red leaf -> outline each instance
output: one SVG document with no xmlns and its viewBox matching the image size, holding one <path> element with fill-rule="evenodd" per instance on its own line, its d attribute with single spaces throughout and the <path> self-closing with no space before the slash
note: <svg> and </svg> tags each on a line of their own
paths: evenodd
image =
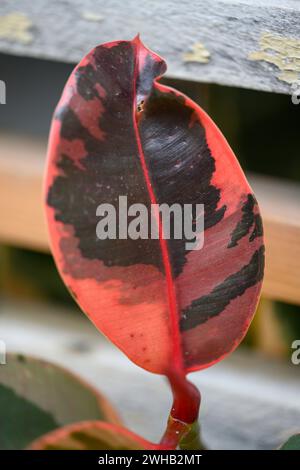
<svg viewBox="0 0 300 470">
<path fill-rule="evenodd" d="M 185 373 L 207 367 L 220 360 L 237 346 L 245 334 L 255 310 L 263 276 L 264 254 L 261 218 L 256 200 L 234 155 L 223 135 L 204 111 L 182 93 L 158 83 L 157 79 L 166 69 L 165 62 L 136 39 L 132 41 L 120 41 L 98 46 L 87 55 L 75 69 L 67 83 L 53 119 L 49 148 L 46 184 L 47 215 L 52 249 L 60 273 L 79 304 L 96 326 L 136 363 L 145 369 L 170 376 L 176 370 Z M 129 205 L 141 202 L 149 208 L 151 203 L 205 204 L 204 247 L 200 250 L 186 251 L 185 240 L 165 240 L 160 232 L 160 240 L 133 239 L 99 240 L 96 236 L 96 226 L 100 219 L 96 215 L 97 206 L 102 203 L 117 204 L 119 195 L 127 196 Z"/>
</svg>

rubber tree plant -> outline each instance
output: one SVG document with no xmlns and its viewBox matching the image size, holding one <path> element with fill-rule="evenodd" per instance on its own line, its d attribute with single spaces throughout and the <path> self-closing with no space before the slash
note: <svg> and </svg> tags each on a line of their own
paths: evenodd
<svg viewBox="0 0 300 470">
<path fill-rule="evenodd" d="M 151 443 L 115 423 L 96 420 L 73 423 L 49 433 L 34 442 L 31 448 L 201 449 L 198 421 L 201 394 L 187 378 L 188 374 L 211 366 L 224 358 L 236 348 L 246 333 L 256 309 L 264 272 L 264 249 L 262 224 L 258 204 L 235 156 L 221 132 L 203 109 L 182 93 L 161 83 L 160 78 L 166 70 L 165 61 L 143 45 L 137 36 L 133 41 L 117 41 L 97 46 L 78 64 L 68 80 L 54 115 L 50 134 L 45 186 L 45 205 L 52 252 L 62 278 L 76 301 L 96 327 L 136 364 L 150 372 L 167 376 L 173 396 L 173 402 L 165 432 L 158 444 Z M 141 204 L 146 206 L 204 204 L 204 230 L 195 237 L 205 236 L 202 249 L 186 249 L 187 240 L 184 234 L 180 239 L 165 236 L 160 211 L 155 212 L 158 236 L 132 239 L 121 234 L 116 238 L 99 239 L 96 234 L 98 204 L 118 206 L 120 194 L 127 197 L 128 205 Z"/>
</svg>

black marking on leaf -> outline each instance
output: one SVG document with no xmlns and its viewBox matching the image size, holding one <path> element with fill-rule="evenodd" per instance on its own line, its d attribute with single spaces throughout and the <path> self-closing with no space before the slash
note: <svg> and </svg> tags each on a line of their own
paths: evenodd
<svg viewBox="0 0 300 470">
<path fill-rule="evenodd" d="M 83 67 L 79 67 L 76 72 L 76 80 L 77 90 L 80 95 L 87 101 L 91 100 L 95 98 L 100 98 L 98 92 L 94 86 L 97 82 L 97 72 L 92 65 L 89 64 Z"/>
<path fill-rule="evenodd" d="M 146 161 L 157 199 L 159 203 L 177 204 L 183 207 L 184 204 L 204 204 L 204 227 L 207 229 L 217 224 L 224 216 L 226 209 L 225 205 L 217 209 L 221 191 L 210 183 L 215 169 L 215 161 L 211 153 L 206 140 L 205 130 L 198 119 L 194 119 L 194 124 L 190 125 L 194 117 L 194 110 L 187 106 L 183 97 L 179 97 L 171 91 L 165 92 L 155 89 L 145 103 L 144 112 L 139 125 L 140 134 Z M 182 240 L 170 239 L 168 243 L 173 263 L 173 270 L 176 277 L 182 270 L 188 253 L 184 246 L 187 241 L 183 236 Z"/>
<path fill-rule="evenodd" d="M 99 127 L 106 138 L 98 139 L 93 136 L 70 107 L 65 106 L 56 113 L 56 118 L 61 120 L 61 138 L 71 141 L 79 139 L 85 144 L 86 156 L 80 159 L 80 169 L 69 156 L 62 153 L 57 164 L 62 171 L 55 179 L 48 193 L 48 204 L 55 209 L 55 219 L 73 227 L 80 252 L 84 258 L 102 260 L 106 266 L 128 266 L 136 264 L 151 264 L 164 272 L 159 240 L 130 240 L 99 240 L 96 236 L 96 225 L 99 220 L 96 216 L 96 207 L 103 202 L 113 204 L 118 213 L 118 196 L 125 195 L 128 199 L 128 204 L 141 203 L 147 207 L 150 215 L 150 201 L 138 151 L 133 121 L 135 60 L 132 45 L 123 42 L 108 49 L 104 47 L 95 48 L 94 59 L 97 68 L 90 64 L 76 70 L 77 91 L 86 102 L 97 96 L 102 102 L 103 111 L 99 118 Z M 184 97 L 179 97 L 171 91 L 164 93 L 154 88 L 145 102 L 139 123 L 139 130 L 151 181 L 158 204 L 205 204 L 205 229 L 214 226 L 223 218 L 227 206 L 217 209 L 221 191 L 210 183 L 215 169 L 215 161 L 207 144 L 205 130 L 191 108 L 186 105 Z M 168 242 L 174 277 L 183 271 L 187 253 L 184 240 L 172 240 Z M 154 70 L 150 73 L 150 58 L 141 73 L 144 78 L 138 84 L 140 94 L 150 90 L 150 82 L 145 79 L 150 74 L 152 84 L 154 75 L 162 71 L 163 63 L 153 61 Z M 105 92 L 105 97 L 99 97 L 95 85 L 99 83 Z M 77 268 L 77 276 L 87 276 Z M 171 220 L 171 234 L 173 229 Z"/>
<path fill-rule="evenodd" d="M 264 265 L 264 246 L 261 246 L 253 255 L 248 265 L 246 265 L 239 271 L 229 276 L 225 281 L 214 288 L 210 294 L 202 296 L 202 297 L 192 302 L 192 304 L 182 312 L 182 318 L 180 324 L 181 331 L 188 330 L 197 326 L 220 314 L 230 302 L 239 296 L 243 295 L 246 290 L 261 281 L 263 277 Z"/>
<path fill-rule="evenodd" d="M 112 203 L 118 214 L 118 199 L 120 195 L 127 196 L 128 204 L 141 203 L 147 207 L 150 215 L 150 199 L 148 195 L 138 152 L 132 117 L 133 104 L 133 91 L 134 57 L 131 45 L 123 42 L 109 49 L 97 47 L 94 58 L 98 69 L 92 74 L 91 65 L 87 65 L 88 81 L 85 76 L 85 67 L 80 67 L 77 72 L 77 90 L 87 102 L 93 94 L 93 89 L 98 82 L 108 94 L 102 99 L 104 110 L 99 119 L 99 125 L 105 136 L 104 140 L 96 139 L 82 124 L 72 109 L 66 106 L 58 111 L 56 118 L 61 120 L 61 137 L 71 141 L 78 139 L 83 141 L 87 154 L 80 160 L 81 170 L 68 155 L 61 154 L 57 166 L 62 170 L 62 174 L 56 177 L 48 193 L 47 203 L 55 209 L 55 218 L 67 225 L 72 225 L 81 255 L 85 258 L 102 260 L 106 266 L 127 266 L 137 264 L 151 264 L 163 271 L 159 240 L 119 240 L 99 240 L 96 236 L 96 226 L 99 219 L 96 215 L 96 209 L 100 203 Z M 77 270 L 71 275 L 86 277 L 86 273 Z M 91 87 L 91 92 L 87 91 L 86 87 Z"/>
<path fill-rule="evenodd" d="M 72 109 L 67 106 L 63 106 L 56 114 L 56 119 L 59 119 L 61 122 L 61 130 L 60 134 L 62 138 L 72 141 L 76 139 L 83 140 L 87 153 L 97 153 L 99 148 L 100 140 L 97 139 L 90 134 L 87 128 L 84 127 Z"/>
<path fill-rule="evenodd" d="M 231 235 L 231 239 L 228 245 L 228 249 L 237 246 L 239 240 L 249 233 L 255 219 L 254 208 L 257 203 L 255 198 L 253 194 L 248 194 L 247 198 L 242 207 L 242 218 L 237 224 Z"/>
<path fill-rule="evenodd" d="M 262 220 L 260 214 L 256 214 L 254 218 L 254 228 L 249 238 L 250 243 L 251 242 L 256 238 L 262 236 L 263 236 L 263 229 Z"/>
</svg>

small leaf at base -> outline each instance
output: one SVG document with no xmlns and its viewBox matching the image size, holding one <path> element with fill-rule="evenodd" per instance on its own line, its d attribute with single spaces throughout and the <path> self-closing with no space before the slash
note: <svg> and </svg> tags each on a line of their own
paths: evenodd
<svg viewBox="0 0 300 470">
<path fill-rule="evenodd" d="M 119 426 L 108 423 L 97 421 L 86 421 L 67 426 L 54 431 L 38 439 L 30 445 L 29 449 L 34 450 L 132 450 L 155 449 L 160 447 L 145 440 L 126 429 Z"/>
<path fill-rule="evenodd" d="M 278 449 L 280 450 L 300 450 L 300 433 L 292 436 Z"/>
<path fill-rule="evenodd" d="M 85 420 L 101 420 L 120 424 L 120 420 L 108 401 L 96 390 L 71 373 L 56 365 L 37 359 L 15 354 L 8 354 L 6 365 L 1 366 L 0 377 L 0 449 L 22 449 L 35 439 L 63 425 Z"/>
</svg>

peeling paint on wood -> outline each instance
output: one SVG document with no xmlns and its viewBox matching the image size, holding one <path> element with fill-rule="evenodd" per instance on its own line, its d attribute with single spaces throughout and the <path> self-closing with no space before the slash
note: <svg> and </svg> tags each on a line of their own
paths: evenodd
<svg viewBox="0 0 300 470">
<path fill-rule="evenodd" d="M 189 52 L 185 53 L 183 57 L 185 62 L 193 62 L 204 63 L 208 63 L 210 59 L 210 53 L 206 48 L 203 43 L 199 42 L 196 43 L 192 45 L 191 52 Z"/>
<path fill-rule="evenodd" d="M 6 40 L 20 43 L 24 45 L 32 43 L 33 36 L 30 30 L 32 23 L 28 17 L 24 14 L 17 12 L 12 12 L 12 13 L 5 15 L 0 16 L 0 39 L 6 39 Z"/>
<path fill-rule="evenodd" d="M 264 61 L 274 65 L 279 69 L 277 75 L 276 75 L 278 79 L 292 85 L 300 79 L 300 40 L 298 39 L 276 35 L 269 32 L 266 32 L 261 35 L 260 41 L 259 39 L 260 50 L 253 52 L 249 54 L 249 59 L 255 61 Z"/>
</svg>

